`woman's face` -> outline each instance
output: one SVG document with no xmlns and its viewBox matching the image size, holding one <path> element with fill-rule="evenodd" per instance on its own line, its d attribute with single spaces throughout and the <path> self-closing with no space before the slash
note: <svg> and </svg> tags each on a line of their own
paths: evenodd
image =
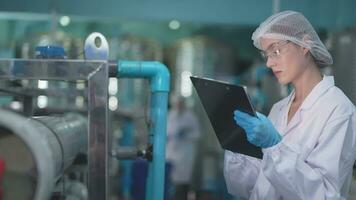
<svg viewBox="0 0 356 200">
<path fill-rule="evenodd" d="M 262 53 L 266 59 L 266 63 L 267 67 L 271 68 L 274 74 L 278 80 L 280 84 L 287 84 L 292 82 L 298 78 L 302 74 L 306 68 L 307 64 L 306 53 L 307 55 L 308 50 L 288 41 L 278 40 L 277 39 L 261 38 L 260 40 L 262 49 L 263 49 Z"/>
</svg>

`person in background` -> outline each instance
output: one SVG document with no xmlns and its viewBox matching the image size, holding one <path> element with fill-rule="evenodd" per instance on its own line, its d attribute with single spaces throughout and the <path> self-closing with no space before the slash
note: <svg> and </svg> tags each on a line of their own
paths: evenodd
<svg viewBox="0 0 356 200">
<path fill-rule="evenodd" d="M 244 198 L 253 199 L 347 199 L 349 191 L 356 154 L 356 110 L 354 105 L 339 88 L 335 86 L 333 76 L 322 75 L 319 67 L 333 64 L 331 56 L 308 20 L 300 13 L 293 11 L 284 11 L 271 16 L 262 23 L 252 35 L 253 45 L 259 49 L 266 60 L 267 67 L 271 69 L 280 84 L 291 84 L 294 89 L 290 95 L 273 105 L 268 118 L 262 114 L 258 113 L 256 118 L 238 110 L 234 111 L 234 119 L 237 125 L 244 129 L 249 142 L 263 149 L 263 159 L 257 159 L 225 150 L 224 174 L 228 190 L 233 195 Z"/>
<path fill-rule="evenodd" d="M 173 106 L 169 111 L 167 123 L 167 134 L 166 157 L 167 161 L 171 166 L 171 181 L 174 186 L 175 190 L 173 197 L 173 199 L 178 200 L 183 200 L 187 199 L 188 191 L 190 190 L 190 186 L 192 179 L 194 163 L 196 155 L 196 147 L 200 134 L 200 129 L 198 119 L 192 111 L 186 107 L 185 99 L 183 97 L 179 97 L 173 101 Z"/>
</svg>

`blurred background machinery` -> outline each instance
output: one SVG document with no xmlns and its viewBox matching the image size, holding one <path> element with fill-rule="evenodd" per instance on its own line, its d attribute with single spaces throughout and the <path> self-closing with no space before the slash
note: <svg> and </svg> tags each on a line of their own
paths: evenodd
<svg viewBox="0 0 356 200">
<path fill-rule="evenodd" d="M 39 59 L 9 59 L 0 61 L 0 77 L 6 84 L 23 79 L 36 80 L 56 81 L 60 80 L 66 83 L 82 81 L 86 87 L 81 97 L 86 99 L 86 108 L 75 107 L 65 101 L 56 102 L 68 108 L 45 105 L 43 107 L 37 104 L 38 108 L 46 108 L 38 112 L 34 112 L 36 108 L 31 100 L 39 97 L 38 89 L 44 89 L 44 93 L 50 97 L 57 92 L 56 98 L 68 98 L 67 94 L 74 91 L 68 84 L 51 92 L 47 93 L 47 88 L 39 87 L 33 90 L 22 86 L 21 81 L 14 87 L 1 88 L 2 96 L 8 97 L 19 96 L 26 96 L 16 103 L 20 106 L 14 107 L 11 100 L 2 106 L 13 111 L 1 110 L 1 146 L 0 150 L 2 169 L 1 180 L 4 184 L 4 189 L 1 182 L 1 198 L 10 199 L 73 199 L 75 194 L 81 199 L 110 199 L 108 174 L 110 166 L 109 151 L 111 138 L 108 132 L 108 87 L 109 77 L 134 78 L 148 79 L 150 84 L 149 89 L 150 93 L 150 114 L 144 116 L 149 122 L 147 148 L 142 150 L 135 149 L 127 151 L 121 148 L 113 148 L 110 154 L 118 159 L 129 159 L 141 158 L 149 160 L 146 180 L 150 192 L 147 192 L 147 199 L 163 199 L 164 175 L 159 174 L 164 171 L 164 162 L 166 118 L 170 73 L 164 65 L 156 61 L 126 61 L 112 62 L 96 60 L 90 61 L 85 51 L 86 60 L 68 60 L 56 56 L 65 54 L 60 47 L 46 46 L 37 48 L 41 50 Z M 73 112 L 84 113 L 88 118 L 88 120 L 66 114 L 63 118 L 45 117 L 33 120 L 20 116 L 45 115 L 57 113 L 68 113 L 68 109 Z M 82 156 L 81 165 L 73 170 L 74 174 L 80 174 L 81 179 L 73 179 L 73 174 L 66 171 L 80 152 Z M 124 114 L 119 112 L 115 114 L 121 118 L 131 114 Z M 26 192 L 21 196 L 17 196 L 17 190 Z M 18 157 L 13 156 L 19 153 Z M 44 56 L 44 52 L 49 54 Z M 20 187 L 15 187 L 18 183 Z M 58 191 L 53 190 L 58 187 Z"/>
<path fill-rule="evenodd" d="M 13 98 L 13 100 L 3 104 L 1 111 L 1 137 L 0 156 L 4 169 L 1 180 L 2 198 L 7 199 L 91 199 L 100 198 L 104 199 L 107 192 L 107 164 L 108 160 L 107 107 L 106 99 L 108 70 L 104 62 L 84 62 L 60 59 L 6 59 L 0 61 L 0 79 L 11 83 L 5 88 L 1 87 L 1 96 Z M 88 85 L 86 94 L 80 94 L 87 99 L 87 107 L 83 109 L 72 107 L 68 110 L 54 107 L 52 111 L 50 107 L 33 104 L 32 100 L 42 96 L 51 96 L 57 93 L 56 98 L 65 98 L 69 88 L 58 88 L 49 92 L 43 88 L 30 89 L 21 85 L 21 78 L 28 80 L 41 80 L 53 81 L 60 80 L 68 82 L 79 80 L 85 81 Z"/>
<path fill-rule="evenodd" d="M 350 28 L 343 31 L 335 33 L 331 38 L 331 47 L 332 53 L 334 57 L 334 64 L 332 70 L 335 75 L 335 81 L 338 86 L 343 89 L 344 93 L 350 98 L 352 102 L 356 103 L 356 59 L 354 55 L 356 54 L 356 28 Z"/>
</svg>

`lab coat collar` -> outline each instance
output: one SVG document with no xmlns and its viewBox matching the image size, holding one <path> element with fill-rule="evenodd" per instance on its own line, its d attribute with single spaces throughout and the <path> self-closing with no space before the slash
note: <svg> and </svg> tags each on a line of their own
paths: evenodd
<svg viewBox="0 0 356 200">
<path fill-rule="evenodd" d="M 328 76 L 324 75 L 322 81 L 319 82 L 312 90 L 308 95 L 302 104 L 300 109 L 305 110 L 310 109 L 314 103 L 318 100 L 320 96 L 326 92 L 329 88 L 334 86 L 334 77 L 332 76 Z"/>
<path fill-rule="evenodd" d="M 284 108 L 284 115 L 285 117 L 283 118 L 284 122 L 283 123 L 285 128 L 282 135 L 286 135 L 286 134 L 300 123 L 302 119 L 300 111 L 304 109 L 305 110 L 311 108 L 312 105 L 317 101 L 319 97 L 331 87 L 334 86 L 334 80 L 332 76 L 324 76 L 322 81 L 319 82 L 312 90 L 306 98 L 302 104 L 289 123 L 287 123 L 289 109 L 291 104 L 291 101 L 294 99 L 295 93 L 294 89 L 291 93 L 285 100 L 282 104 L 281 109 Z"/>
<path fill-rule="evenodd" d="M 280 109 L 280 111 L 284 108 L 285 108 L 289 105 L 290 101 L 294 99 L 294 88 L 291 93 L 285 98 L 283 99 L 280 105 L 281 105 L 279 109 Z"/>
<path fill-rule="evenodd" d="M 301 106 L 301 109 L 309 109 L 316 101 L 321 95 L 331 87 L 335 85 L 334 82 L 334 77 L 332 76 L 328 76 L 324 75 L 322 81 L 321 81 L 314 87 Z M 294 99 L 295 92 L 294 88 L 291 93 L 288 96 L 288 97 L 283 100 L 282 101 L 280 105 L 281 105 L 279 109 L 282 110 L 282 109 L 287 107 L 292 100 Z"/>
</svg>

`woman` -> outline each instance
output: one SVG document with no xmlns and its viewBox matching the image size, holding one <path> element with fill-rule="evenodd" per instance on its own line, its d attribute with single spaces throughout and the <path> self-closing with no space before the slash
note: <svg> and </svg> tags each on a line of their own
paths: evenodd
<svg viewBox="0 0 356 200">
<path fill-rule="evenodd" d="M 351 181 L 353 165 L 356 155 L 356 115 L 355 107 L 340 89 L 336 87 L 332 76 L 322 76 L 318 66 L 332 65 L 332 58 L 309 22 L 302 14 L 292 11 L 285 11 L 271 16 L 258 27 L 251 37 L 255 46 L 262 51 L 262 55 L 266 58 L 266 64 L 273 72 L 280 84 L 292 83 L 294 90 L 291 94 L 274 105 L 271 110 L 268 118 L 258 112 L 257 118 L 239 111 L 234 111 L 234 118 L 237 124 L 245 130 L 249 142 L 263 148 L 263 159 L 261 160 L 228 151 L 225 152 L 224 171 L 228 191 L 235 196 L 252 199 L 346 199 Z"/>
</svg>

